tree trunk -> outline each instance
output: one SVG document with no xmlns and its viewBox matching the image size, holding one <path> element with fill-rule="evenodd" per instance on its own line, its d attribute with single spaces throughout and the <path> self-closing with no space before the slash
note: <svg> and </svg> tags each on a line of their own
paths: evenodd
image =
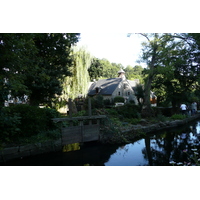
<svg viewBox="0 0 200 200">
<path fill-rule="evenodd" d="M 144 102 L 141 114 L 143 118 L 144 117 L 153 117 L 154 115 L 153 109 L 151 108 L 150 95 L 151 88 L 151 84 L 153 80 L 154 74 L 154 70 L 155 66 L 156 56 L 157 46 L 155 46 L 153 50 L 153 54 L 150 64 L 150 71 L 148 76 L 147 81 L 145 85 L 144 96 Z"/>
<path fill-rule="evenodd" d="M 37 95 L 31 94 L 29 97 L 29 104 L 32 106 L 39 106 L 39 103 L 41 102 L 39 102 L 37 97 L 35 96 Z"/>
<path fill-rule="evenodd" d="M 144 95 L 144 102 L 141 114 L 143 118 L 144 117 L 153 117 L 154 115 L 154 114 L 153 110 L 151 106 L 150 97 L 151 83 L 153 79 L 153 77 L 149 75 L 145 88 Z"/>
</svg>

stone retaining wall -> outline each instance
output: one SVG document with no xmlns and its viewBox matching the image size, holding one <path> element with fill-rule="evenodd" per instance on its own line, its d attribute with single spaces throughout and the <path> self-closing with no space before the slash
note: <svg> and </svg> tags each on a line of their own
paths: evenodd
<svg viewBox="0 0 200 200">
<path fill-rule="evenodd" d="M 28 144 L 29 145 L 20 146 L 5 148 L 1 150 L 0 151 L 0 163 L 8 161 L 15 159 L 20 158 L 31 156 L 45 153 L 54 152 L 62 150 L 61 139 L 60 139 L 56 141 L 50 141 L 42 143 Z"/>
<path fill-rule="evenodd" d="M 8 161 L 19 158 L 27 157 L 45 153 L 60 151 L 62 150 L 62 144 L 61 137 L 59 140 L 55 141 L 50 141 L 42 143 L 28 144 L 29 145 L 20 146 L 5 148 L 1 150 L 0 151 L 0 163 Z M 131 128 L 121 131 L 123 135 L 123 133 L 134 132 L 139 132 L 150 133 L 154 131 L 157 131 L 170 128 L 176 127 L 189 122 L 197 119 L 200 118 L 200 114 L 197 114 L 197 115 L 187 118 L 183 120 L 177 120 L 164 122 L 160 122 L 156 124 L 146 125 L 133 125 Z"/>
<path fill-rule="evenodd" d="M 172 121 L 160 122 L 155 124 L 139 125 L 132 125 L 132 127 L 127 130 L 121 131 L 124 132 L 133 132 L 142 131 L 146 133 L 150 133 L 154 131 L 156 131 L 172 128 L 185 124 L 187 124 L 187 123 L 195 120 L 199 118 L 200 118 L 200 114 L 197 114 L 195 115 L 182 120 L 176 120 Z"/>
</svg>

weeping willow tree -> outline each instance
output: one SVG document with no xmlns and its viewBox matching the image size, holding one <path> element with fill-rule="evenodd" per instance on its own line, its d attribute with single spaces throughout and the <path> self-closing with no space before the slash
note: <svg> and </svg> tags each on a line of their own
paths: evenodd
<svg viewBox="0 0 200 200">
<path fill-rule="evenodd" d="M 59 99 L 59 108 L 65 106 L 69 98 L 74 99 L 80 96 L 84 97 L 87 95 L 88 91 L 88 84 L 90 80 L 88 69 L 90 67 L 92 59 L 93 58 L 89 52 L 83 47 L 78 47 L 74 46 L 72 49 L 71 53 L 73 58 L 73 63 L 71 67 L 70 68 L 71 76 L 67 76 L 64 80 L 63 85 L 63 89 L 62 94 Z"/>
<path fill-rule="evenodd" d="M 85 97 L 87 95 L 88 89 L 88 84 L 90 80 L 88 70 L 91 64 L 92 58 L 91 54 L 89 52 L 88 53 L 84 47 L 78 48 L 79 47 L 74 47 L 73 49 L 74 63 L 73 61 L 72 72 L 73 76 L 69 78 L 71 78 L 70 83 L 71 84 L 67 85 L 69 98 L 71 98 L 73 99 L 80 95 L 80 94 Z"/>
</svg>

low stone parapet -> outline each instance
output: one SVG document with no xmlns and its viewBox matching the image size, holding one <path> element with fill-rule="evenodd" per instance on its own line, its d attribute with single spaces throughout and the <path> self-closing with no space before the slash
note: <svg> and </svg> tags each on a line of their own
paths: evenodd
<svg viewBox="0 0 200 200">
<path fill-rule="evenodd" d="M 40 154 L 54 152 L 61 150 L 62 150 L 61 139 L 54 141 L 49 141 L 41 143 L 29 144 L 21 146 L 12 147 L 4 148 L 0 150 L 0 163 L 3 162 L 9 161 L 15 159 L 20 159 L 22 158 Z"/>
<path fill-rule="evenodd" d="M 176 120 L 163 122 L 159 122 L 154 124 L 148 124 L 145 119 L 145 123 L 136 125 L 132 125 L 132 126 L 126 129 L 121 131 L 123 133 L 133 133 L 138 137 L 138 136 L 139 135 L 134 133 L 151 133 L 155 131 L 158 131 L 171 128 L 177 127 L 179 126 L 187 123 L 197 119 L 200 118 L 200 113 L 199 113 L 195 115 L 182 120 Z M 133 138 L 131 139 L 134 139 L 134 135 Z"/>
</svg>

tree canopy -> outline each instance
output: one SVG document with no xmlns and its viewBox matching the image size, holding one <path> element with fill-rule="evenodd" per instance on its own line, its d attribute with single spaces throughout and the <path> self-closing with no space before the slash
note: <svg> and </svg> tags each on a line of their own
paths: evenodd
<svg viewBox="0 0 200 200">
<path fill-rule="evenodd" d="M 143 70 L 144 70 L 142 66 L 138 65 L 137 65 L 133 67 L 129 65 L 124 69 L 124 70 L 126 74 L 126 78 L 129 80 L 139 79 L 140 83 L 143 83 L 143 73 L 142 75 Z"/>
<path fill-rule="evenodd" d="M 23 98 L 24 94 L 28 95 L 31 105 L 38 105 L 41 103 L 49 104 L 62 94 L 69 97 L 74 98 L 79 94 L 86 95 L 88 87 L 88 82 L 94 79 L 113 78 L 117 77 L 117 72 L 122 68 L 126 73 L 126 78 L 130 80 L 139 79 L 140 83 L 144 83 L 144 108 L 147 108 L 146 113 L 151 113 L 150 94 L 150 89 L 157 93 L 158 105 L 168 105 L 177 106 L 183 98 L 188 102 L 193 98 L 200 97 L 200 39 L 200 34 L 196 33 L 165 33 L 161 34 L 155 33 L 140 33 L 144 38 L 142 53 L 140 60 L 148 65 L 144 70 L 140 65 L 123 67 L 123 64 L 111 63 L 106 59 L 101 59 L 91 56 L 89 52 L 82 48 L 72 48 L 79 39 L 79 34 L 75 33 L 33 33 L 28 34 L 20 33 L 15 34 L 1 33 L 0 38 L 0 99 L 1 107 L 10 94 L 14 97 L 19 97 Z"/>
<path fill-rule="evenodd" d="M 99 61 L 101 60 L 97 58 L 93 58 L 91 62 L 91 64 L 88 70 L 91 82 L 92 81 L 95 79 L 99 79 L 99 77 L 102 77 L 103 73 L 103 65 L 101 61 Z"/>
<path fill-rule="evenodd" d="M 0 61 L 1 65 L 0 70 L 0 89 L 1 93 L 0 100 L 2 106 L 9 93 L 13 96 L 23 97 L 24 93 L 29 96 L 30 104 L 37 105 L 40 103 L 48 103 L 57 95 L 61 94 L 62 90 L 62 81 L 66 76 L 70 75 L 69 67 L 72 63 L 72 58 L 70 55 L 71 46 L 78 42 L 79 34 L 75 33 L 44 33 L 24 34 L 6 33 L 4 34 L 0 34 L 0 55 L 1 53 Z"/>
<path fill-rule="evenodd" d="M 143 53 L 141 59 L 146 62 L 148 67 L 145 71 L 147 75 L 147 78 L 145 84 L 145 94 L 144 101 L 145 105 L 148 109 L 148 113 L 150 113 L 150 104 L 149 100 L 150 90 L 152 89 L 157 92 L 158 100 L 167 103 L 167 105 L 177 106 L 182 100 L 189 101 L 188 96 L 189 98 L 194 91 L 194 88 L 198 88 L 199 72 L 199 49 L 198 45 L 199 39 L 199 34 L 195 35 L 191 34 L 159 34 L 155 33 L 153 34 L 142 34 L 146 39 L 146 41 L 143 45 Z"/>
<path fill-rule="evenodd" d="M 73 47 L 75 48 L 72 48 L 73 63 L 69 69 L 70 69 L 71 75 L 66 77 L 65 78 L 63 82 L 63 88 L 62 97 L 61 95 L 62 100 L 67 101 L 69 97 L 73 99 L 76 98 L 80 95 L 82 95 L 84 98 L 87 94 L 88 90 L 88 84 L 90 80 L 90 76 L 89 75 L 88 70 L 91 65 L 92 60 L 93 58 L 89 52 L 84 48 L 83 47 L 79 48 Z"/>
</svg>

